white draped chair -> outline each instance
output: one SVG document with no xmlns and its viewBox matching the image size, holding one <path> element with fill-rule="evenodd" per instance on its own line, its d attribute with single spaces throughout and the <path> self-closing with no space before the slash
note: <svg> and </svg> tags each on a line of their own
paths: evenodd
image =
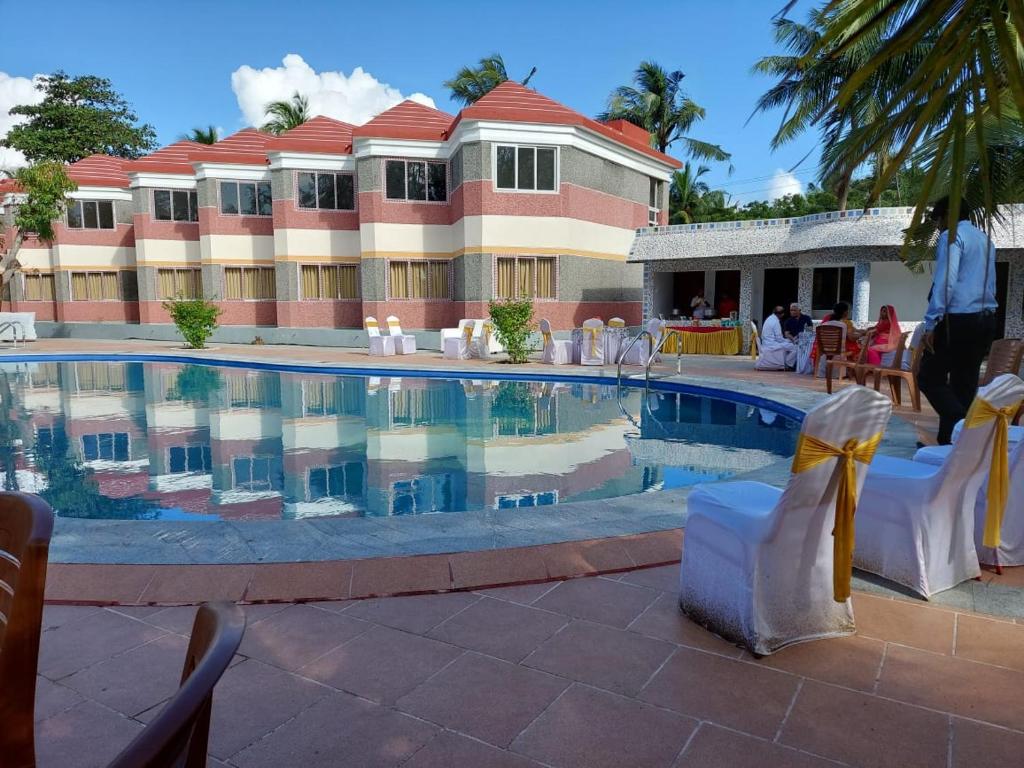
<svg viewBox="0 0 1024 768">
<path fill-rule="evenodd" d="M 448 359 L 468 359 L 470 356 L 475 325 L 475 320 L 466 320 L 462 325 L 462 335 L 455 337 L 448 337 L 443 340 L 443 358 Z"/>
<path fill-rule="evenodd" d="M 559 365 L 566 365 L 572 363 L 573 351 L 573 345 L 571 340 L 555 340 L 552 334 L 551 323 L 546 319 L 541 319 L 539 325 L 543 341 L 542 362 L 546 364 Z"/>
<path fill-rule="evenodd" d="M 445 341 L 449 338 L 457 338 L 462 336 L 465 325 L 469 321 L 466 319 L 461 319 L 458 324 L 457 328 L 445 328 L 440 330 L 441 348 L 443 352 Z"/>
<path fill-rule="evenodd" d="M 665 321 L 656 318 L 647 321 L 646 330 L 653 336 L 653 348 L 651 340 L 645 337 L 632 346 L 628 352 L 624 349 L 622 354 L 626 356 L 620 361 L 625 365 L 646 365 L 655 346 L 656 347 L 665 331 Z"/>
<path fill-rule="evenodd" d="M 369 355 L 374 356 L 389 356 L 395 354 L 395 341 L 391 336 L 381 336 L 378 322 L 374 317 L 370 316 L 365 319 L 365 325 L 368 337 L 368 343 Z"/>
<path fill-rule="evenodd" d="M 804 420 L 790 480 L 784 491 L 759 482 L 737 481 L 697 486 L 689 495 L 680 576 L 680 606 L 695 622 L 759 655 L 767 655 L 793 643 L 854 633 L 854 619 L 849 594 L 852 552 L 853 510 L 850 506 L 851 492 L 858 519 L 864 502 L 855 503 L 871 457 L 891 414 L 890 400 L 868 388 L 846 388 L 810 411 Z M 850 459 L 844 458 L 843 448 L 851 449 Z"/>
<path fill-rule="evenodd" d="M 869 469 L 858 513 L 857 540 L 854 563 L 857 567 L 905 586 L 926 597 L 980 575 L 979 560 L 976 552 L 974 511 L 978 493 L 990 469 L 999 419 L 987 416 L 989 409 L 1014 409 L 1024 397 L 1024 382 L 1010 374 L 1001 376 L 979 390 L 966 423 L 975 425 L 965 428 L 945 461 L 939 466 L 886 456 L 877 456 Z"/>
<path fill-rule="evenodd" d="M 583 332 L 580 351 L 580 361 L 582 365 L 587 366 L 603 365 L 605 361 L 604 356 L 604 338 L 605 334 L 603 321 L 598 318 L 592 318 L 584 321 L 582 328 Z"/>
<path fill-rule="evenodd" d="M 625 320 L 616 316 L 609 319 L 605 336 L 605 360 L 609 363 L 617 363 L 627 341 L 626 328 Z"/>
<path fill-rule="evenodd" d="M 471 341 L 471 347 L 470 352 L 471 356 L 483 359 L 488 358 L 491 353 L 492 343 L 494 334 L 493 323 L 488 319 L 479 322 L 479 325 L 475 324 L 475 328 L 478 332 L 475 331 L 475 336 Z"/>
<path fill-rule="evenodd" d="M 406 334 L 402 332 L 401 326 L 398 318 L 392 315 L 387 318 L 387 323 L 390 337 L 394 339 L 395 350 L 397 354 L 413 354 L 417 352 L 416 343 L 416 337 L 412 334 Z"/>
</svg>

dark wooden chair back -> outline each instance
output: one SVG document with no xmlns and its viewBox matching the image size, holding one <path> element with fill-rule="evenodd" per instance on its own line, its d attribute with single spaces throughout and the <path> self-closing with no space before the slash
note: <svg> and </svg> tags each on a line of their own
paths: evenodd
<svg viewBox="0 0 1024 768">
<path fill-rule="evenodd" d="M 819 355 L 826 357 L 837 356 L 845 354 L 845 327 L 840 323 L 825 322 L 818 325 L 815 330 L 816 339 Z"/>
<path fill-rule="evenodd" d="M 213 690 L 234 656 L 244 634 L 245 616 L 241 609 L 234 604 L 203 604 L 197 612 L 185 661 L 180 688 L 163 709 L 111 764 L 109 768 L 201 768 L 206 766 Z"/>
<path fill-rule="evenodd" d="M 49 542 L 52 534 L 54 516 L 49 506 L 36 495 L 0 492 L 0 764 L 14 768 L 35 765 L 34 742 L 34 700 Z"/>
<path fill-rule="evenodd" d="M 1008 373 L 1018 375 L 1024 353 L 1024 342 L 1020 339 L 1000 339 L 993 342 L 991 346 L 983 378 L 980 383 L 981 387 L 990 384 L 997 376 Z"/>
</svg>

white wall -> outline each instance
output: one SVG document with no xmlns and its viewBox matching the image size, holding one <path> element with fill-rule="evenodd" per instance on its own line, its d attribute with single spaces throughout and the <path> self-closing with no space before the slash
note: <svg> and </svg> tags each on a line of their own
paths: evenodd
<svg viewBox="0 0 1024 768">
<path fill-rule="evenodd" d="M 900 319 L 913 322 L 922 320 L 928 304 L 927 298 L 932 279 L 931 264 L 926 264 L 922 274 L 911 273 L 901 262 L 875 262 L 871 264 L 869 318 L 872 323 L 878 318 L 881 305 L 892 304 L 895 308 Z"/>
</svg>

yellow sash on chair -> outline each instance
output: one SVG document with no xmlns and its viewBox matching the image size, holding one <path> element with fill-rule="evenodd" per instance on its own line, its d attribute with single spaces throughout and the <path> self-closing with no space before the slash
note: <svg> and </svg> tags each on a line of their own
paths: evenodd
<svg viewBox="0 0 1024 768">
<path fill-rule="evenodd" d="M 546 348 L 553 343 L 553 338 L 551 332 L 547 331 L 542 331 L 541 333 L 543 340 L 543 346 L 546 350 Z"/>
<path fill-rule="evenodd" d="M 590 340 L 591 356 L 597 356 L 597 341 L 602 329 L 601 327 L 583 327 L 582 329 L 584 333 L 590 335 Z"/>
<path fill-rule="evenodd" d="M 750 346 L 750 353 L 751 359 L 756 360 L 758 356 L 759 336 L 757 330 L 752 328 L 752 332 Z"/>
<path fill-rule="evenodd" d="M 991 548 L 999 548 L 1001 541 L 1001 527 L 1009 492 L 1009 443 L 1008 439 L 1009 423 L 1020 406 L 1020 402 L 998 409 L 993 406 L 986 400 L 976 397 L 965 419 L 964 428 L 973 428 L 986 424 L 992 420 L 996 421 L 987 491 L 985 522 L 983 540 L 983 546 Z"/>
<path fill-rule="evenodd" d="M 800 434 L 791 472 L 798 474 L 813 468 L 832 458 L 838 458 L 840 462 L 840 475 L 836 501 L 833 535 L 833 579 L 834 601 L 843 602 L 849 598 L 854 546 L 854 516 L 857 504 L 856 491 L 856 462 L 869 464 L 883 436 L 881 432 L 864 441 L 848 440 L 841 449 L 806 433 Z"/>
</svg>

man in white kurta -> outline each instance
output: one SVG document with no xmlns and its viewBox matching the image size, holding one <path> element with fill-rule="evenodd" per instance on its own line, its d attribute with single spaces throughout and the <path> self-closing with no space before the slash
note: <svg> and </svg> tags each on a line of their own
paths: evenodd
<svg viewBox="0 0 1024 768">
<path fill-rule="evenodd" d="M 782 332 L 781 319 L 785 313 L 785 309 L 781 306 L 776 306 L 772 315 L 765 319 L 763 326 L 761 338 L 761 351 L 755 366 L 756 370 L 780 370 L 793 369 L 796 363 L 797 351 L 797 346 L 787 339 Z"/>
</svg>

